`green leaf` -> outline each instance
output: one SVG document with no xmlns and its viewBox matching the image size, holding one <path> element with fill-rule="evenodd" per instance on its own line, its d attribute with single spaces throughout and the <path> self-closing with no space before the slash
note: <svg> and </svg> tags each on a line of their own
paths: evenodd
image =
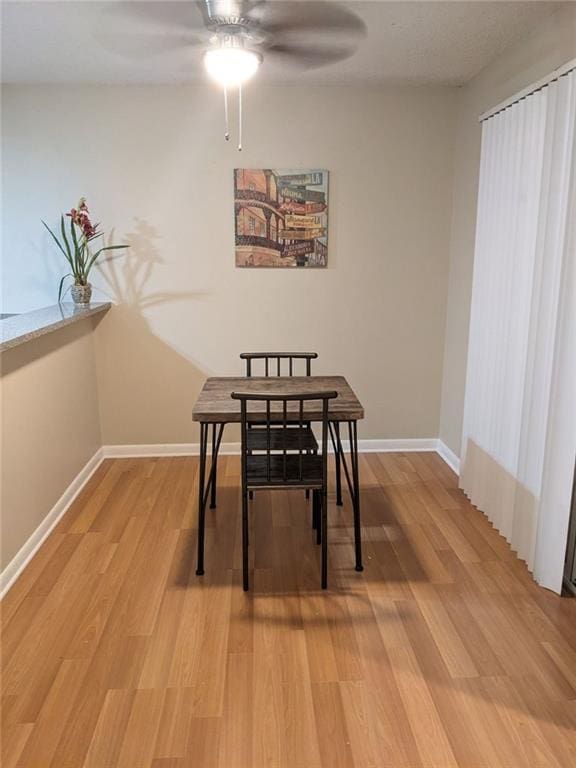
<svg viewBox="0 0 576 768">
<path fill-rule="evenodd" d="M 131 246 L 128 245 L 117 245 L 113 246 L 107 246 L 100 249 L 92 256 L 88 263 L 86 271 L 86 279 L 90 271 L 96 260 L 100 254 L 106 251 L 112 250 L 125 249 Z"/>
<path fill-rule="evenodd" d="M 66 234 L 64 223 L 64 217 L 65 216 L 61 215 L 60 226 L 61 224 L 61 233 L 64 244 L 69 257 L 69 260 L 72 259 L 72 255 L 69 243 Z"/>
<path fill-rule="evenodd" d="M 69 263 L 73 269 L 73 264 L 69 256 L 64 248 L 58 239 L 50 228 L 42 219 L 42 223 L 50 234 L 54 241 Z"/>
<path fill-rule="evenodd" d="M 69 273 L 65 275 L 64 275 L 61 280 L 59 285 L 58 296 L 58 303 L 62 302 L 61 301 L 63 284 L 65 279 L 73 274 Z"/>
<path fill-rule="evenodd" d="M 101 249 L 94 254 L 93 254 L 87 264 L 86 271 L 86 280 L 96 260 L 102 251 L 104 249 Z"/>
</svg>

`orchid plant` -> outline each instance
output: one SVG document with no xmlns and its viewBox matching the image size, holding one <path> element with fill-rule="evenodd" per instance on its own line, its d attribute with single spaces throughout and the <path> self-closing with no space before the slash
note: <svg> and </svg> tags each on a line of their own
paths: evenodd
<svg viewBox="0 0 576 768">
<path fill-rule="evenodd" d="M 83 286 L 88 285 L 88 276 L 98 257 L 105 251 L 115 250 L 128 248 L 128 245 L 121 245 L 103 246 L 93 253 L 90 245 L 95 239 L 101 237 L 103 233 L 99 229 L 99 225 L 91 222 L 86 200 L 83 196 L 78 203 L 77 208 L 72 208 L 65 216 L 70 218 L 69 235 L 67 235 L 64 216 L 62 215 L 60 221 L 60 230 L 61 238 L 58 238 L 46 223 L 41 221 L 70 265 L 71 272 L 63 276 L 59 286 L 58 299 L 60 303 L 65 280 L 69 277 L 74 278 L 74 285 Z"/>
</svg>

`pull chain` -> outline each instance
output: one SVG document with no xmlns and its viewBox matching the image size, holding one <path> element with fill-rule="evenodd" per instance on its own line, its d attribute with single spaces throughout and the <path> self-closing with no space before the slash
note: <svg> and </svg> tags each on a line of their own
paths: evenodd
<svg viewBox="0 0 576 768">
<path fill-rule="evenodd" d="M 224 87 L 224 101 L 225 123 L 225 140 L 228 141 L 230 137 L 229 130 L 228 102 L 228 96 L 227 89 L 228 88 Z"/>
<path fill-rule="evenodd" d="M 242 151 L 242 86 L 240 83 L 239 88 L 239 132 L 238 151 Z"/>
<path fill-rule="evenodd" d="M 242 86 L 239 84 L 238 91 L 238 106 L 239 118 L 238 141 L 238 151 L 242 151 L 242 115 L 243 111 L 242 96 Z M 229 126 L 228 89 L 224 86 L 224 105 L 225 127 L 225 140 L 229 141 L 230 137 Z"/>
</svg>

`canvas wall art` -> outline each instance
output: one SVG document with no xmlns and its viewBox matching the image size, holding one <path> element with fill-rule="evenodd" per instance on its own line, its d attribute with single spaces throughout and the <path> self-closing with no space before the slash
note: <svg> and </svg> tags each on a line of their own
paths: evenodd
<svg viewBox="0 0 576 768">
<path fill-rule="evenodd" d="M 327 263 L 328 209 L 328 170 L 319 170 L 235 169 L 234 174 L 235 223 L 235 249 L 236 267 L 325 267 Z"/>
</svg>

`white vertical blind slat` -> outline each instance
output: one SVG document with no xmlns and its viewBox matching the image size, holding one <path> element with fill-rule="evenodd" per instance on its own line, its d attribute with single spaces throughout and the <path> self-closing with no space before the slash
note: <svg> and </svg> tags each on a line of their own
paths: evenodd
<svg viewBox="0 0 576 768">
<path fill-rule="evenodd" d="M 550 388 L 550 406 L 548 416 L 548 426 L 544 456 L 540 514 L 538 522 L 538 534 L 536 539 L 534 576 L 539 583 L 556 588 L 563 559 L 558 562 L 557 555 L 564 552 L 567 536 L 571 498 L 571 482 L 576 456 L 576 197 L 576 172 L 570 175 L 566 173 L 568 203 L 560 231 L 562 235 L 562 270 L 559 282 L 558 308 L 555 335 L 553 370 Z M 574 168 L 576 161 L 576 78 L 572 78 L 564 96 L 567 104 L 565 112 L 567 140 L 565 146 L 565 155 L 561 161 L 565 168 Z"/>
<path fill-rule="evenodd" d="M 553 395 L 559 385 L 557 366 L 565 359 L 559 338 L 572 340 L 573 329 L 566 331 L 562 280 L 573 273 L 574 248 L 567 245 L 572 231 L 568 224 L 576 215 L 573 196 L 576 74 L 571 72 L 483 123 L 482 147 L 463 436 L 461 485 L 473 502 L 484 512 L 536 574 L 543 572 L 539 557 L 562 559 L 561 554 L 541 546 L 544 518 L 560 529 L 559 516 L 545 517 L 542 492 L 552 445 L 556 445 L 558 425 Z M 554 579 L 544 584 L 558 590 L 561 584 L 561 571 L 556 568 Z M 556 488 L 553 492 L 546 484 L 548 496 L 566 498 Z M 565 440 L 565 449 L 573 454 L 576 447 Z M 572 477 L 562 479 L 572 488 Z"/>
</svg>

